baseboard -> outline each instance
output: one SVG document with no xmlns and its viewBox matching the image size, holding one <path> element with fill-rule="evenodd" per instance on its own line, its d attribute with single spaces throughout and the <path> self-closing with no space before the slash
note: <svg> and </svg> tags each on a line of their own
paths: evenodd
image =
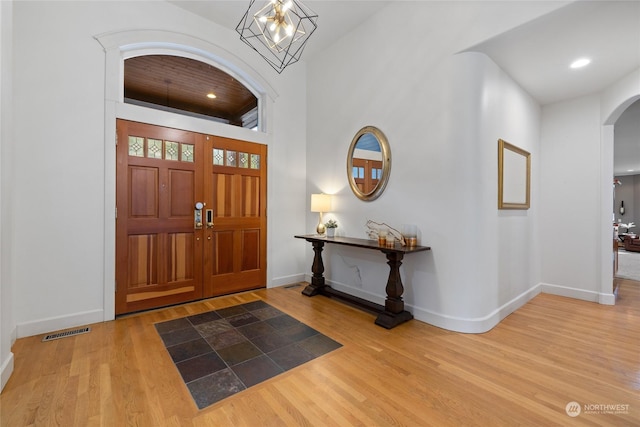
<svg viewBox="0 0 640 427">
<path fill-rule="evenodd" d="M 615 296 L 613 292 L 609 294 L 592 291 L 545 283 L 540 284 L 543 293 L 561 296 L 608 305 L 615 305 Z"/>
<path fill-rule="evenodd" d="M 300 282 L 307 280 L 305 273 L 300 273 L 302 274 L 298 274 L 273 278 L 267 288 L 279 287 L 280 286 L 287 285 Z"/>
<path fill-rule="evenodd" d="M 445 329 L 457 332 L 466 333 L 483 333 L 488 331 L 495 327 L 499 322 L 525 304 L 541 292 L 539 285 L 536 285 L 522 293 L 485 316 L 477 318 L 467 318 L 454 316 L 450 316 L 417 307 L 413 307 L 409 306 L 409 311 L 413 312 L 414 318 L 429 324 Z"/>
<path fill-rule="evenodd" d="M 102 322 L 104 313 L 102 309 L 67 315 L 36 320 L 18 324 L 16 327 L 16 332 L 17 338 L 21 338 L 60 330 L 68 328 L 76 327 L 94 323 Z"/>
<path fill-rule="evenodd" d="M 504 318 L 525 304 L 541 292 L 540 285 L 536 285 L 522 293 L 493 311 L 486 316 L 479 318 L 466 318 L 446 315 L 405 303 L 406 310 L 412 313 L 415 319 L 431 325 L 456 332 L 469 333 L 483 333 L 489 331 L 499 323 Z M 384 305 L 386 296 L 377 295 L 333 281 L 327 281 L 327 283 L 336 289 L 378 304 Z"/>
<path fill-rule="evenodd" d="M 496 309 L 484 317 L 476 318 L 467 318 L 447 315 L 405 303 L 406 310 L 412 313 L 415 319 L 441 328 L 457 332 L 468 333 L 483 333 L 492 329 L 503 319 L 525 304 L 541 292 L 561 296 L 603 304 L 611 305 L 615 304 L 615 295 L 590 291 L 545 283 L 539 283 Z M 327 284 L 336 289 L 378 304 L 384 305 L 385 297 L 367 292 L 341 283 L 327 280 Z M 311 277 L 306 275 L 305 280 L 310 281 Z"/>
<path fill-rule="evenodd" d="M 8 381 L 13 371 L 14 367 L 14 356 L 12 352 L 9 352 L 8 355 L 0 367 L 0 391 L 4 389 L 4 387 Z"/>
</svg>

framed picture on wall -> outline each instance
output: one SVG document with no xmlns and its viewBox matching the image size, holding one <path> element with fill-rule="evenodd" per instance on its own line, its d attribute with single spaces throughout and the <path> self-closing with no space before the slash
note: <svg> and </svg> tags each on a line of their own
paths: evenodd
<svg viewBox="0 0 640 427">
<path fill-rule="evenodd" d="M 498 143 L 498 209 L 529 209 L 530 205 L 530 188 L 531 158 L 530 153 L 499 138 Z"/>
</svg>

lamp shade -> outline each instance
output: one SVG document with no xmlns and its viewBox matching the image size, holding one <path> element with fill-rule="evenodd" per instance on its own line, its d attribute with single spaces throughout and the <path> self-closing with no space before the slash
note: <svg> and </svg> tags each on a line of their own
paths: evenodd
<svg viewBox="0 0 640 427">
<path fill-rule="evenodd" d="M 331 211 L 331 196 L 327 194 L 311 194 L 311 212 L 327 212 Z"/>
</svg>

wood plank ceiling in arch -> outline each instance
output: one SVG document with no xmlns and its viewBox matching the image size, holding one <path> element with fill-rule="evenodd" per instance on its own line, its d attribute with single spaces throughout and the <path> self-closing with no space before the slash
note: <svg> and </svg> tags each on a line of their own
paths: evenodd
<svg viewBox="0 0 640 427">
<path fill-rule="evenodd" d="M 125 60 L 124 71 L 124 90 L 125 102 L 148 106 L 155 108 L 198 116 L 204 116 L 238 126 L 243 126 L 243 116 L 245 116 L 245 127 L 253 127 L 257 119 L 248 121 L 245 115 L 253 110 L 257 112 L 257 98 L 240 82 L 230 75 L 211 65 L 192 59 L 166 55 L 150 55 L 136 57 Z M 206 96 L 213 92 L 217 98 L 211 99 Z"/>
</svg>

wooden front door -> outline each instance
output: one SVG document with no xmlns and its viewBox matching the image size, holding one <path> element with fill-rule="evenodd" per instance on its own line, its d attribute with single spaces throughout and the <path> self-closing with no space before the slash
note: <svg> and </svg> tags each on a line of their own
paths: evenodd
<svg viewBox="0 0 640 427">
<path fill-rule="evenodd" d="M 266 286 L 266 146 L 227 138 L 211 137 L 209 148 L 212 155 L 212 160 L 206 169 L 205 192 L 208 202 L 206 214 L 213 217 L 213 226 L 207 225 L 207 239 L 205 249 L 205 294 L 213 296 Z"/>
<path fill-rule="evenodd" d="M 373 160 L 361 158 L 353 158 L 352 162 L 353 166 L 353 178 L 357 186 L 365 195 L 372 193 L 378 184 L 382 174 L 382 161 L 378 160 Z"/>
<path fill-rule="evenodd" d="M 116 233 L 116 315 L 185 302 L 266 285 L 266 146 L 230 140 L 214 149 L 217 138 L 190 132 L 121 120 L 117 121 L 117 169 L 116 198 L 117 208 Z M 256 168 L 250 163 L 244 172 L 244 163 L 235 174 L 228 160 L 235 150 L 239 158 L 257 161 L 260 167 Z M 216 178 L 215 149 L 224 151 L 223 176 Z M 258 198 L 259 205 L 246 198 Z M 198 213 L 197 203 L 203 204 Z"/>
</svg>

